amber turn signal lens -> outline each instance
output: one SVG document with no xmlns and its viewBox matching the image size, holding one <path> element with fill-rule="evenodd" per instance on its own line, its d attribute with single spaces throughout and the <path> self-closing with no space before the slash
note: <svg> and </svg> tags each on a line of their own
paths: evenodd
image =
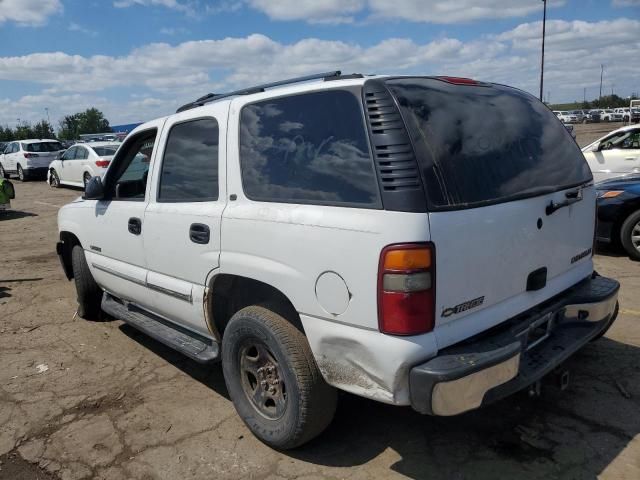
<svg viewBox="0 0 640 480">
<path fill-rule="evenodd" d="M 432 263 L 431 250 L 426 248 L 402 249 L 387 251 L 384 260 L 384 270 L 400 270 L 404 271 L 409 270 L 426 269 L 430 268 Z"/>
<path fill-rule="evenodd" d="M 618 196 L 623 193 L 625 192 L 621 191 L 617 191 L 613 190 L 615 191 L 607 191 L 603 193 L 600 197 L 601 198 L 613 198 Z"/>
</svg>

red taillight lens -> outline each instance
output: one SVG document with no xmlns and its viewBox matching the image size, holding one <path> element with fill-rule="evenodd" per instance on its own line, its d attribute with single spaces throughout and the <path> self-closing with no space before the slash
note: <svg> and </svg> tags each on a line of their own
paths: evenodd
<svg viewBox="0 0 640 480">
<path fill-rule="evenodd" d="M 39 156 L 38 154 L 32 153 L 25 153 L 23 154 L 25 158 L 34 158 Z"/>
<path fill-rule="evenodd" d="M 379 327 L 381 332 L 394 335 L 415 335 L 433 331 L 435 320 L 435 254 L 434 245 L 427 243 L 392 245 L 385 247 L 382 252 L 380 258 L 378 282 L 378 305 Z"/>
<path fill-rule="evenodd" d="M 107 166 L 111 163 L 110 162 L 109 160 L 100 159 L 96 161 L 95 162 L 96 166 L 104 168 L 109 167 Z"/>
</svg>

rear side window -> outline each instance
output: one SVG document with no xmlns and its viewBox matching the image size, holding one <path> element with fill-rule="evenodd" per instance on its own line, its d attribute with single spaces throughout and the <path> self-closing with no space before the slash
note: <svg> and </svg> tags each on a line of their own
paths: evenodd
<svg viewBox="0 0 640 480">
<path fill-rule="evenodd" d="M 243 187 L 246 195 L 252 200 L 293 203 L 375 207 L 380 207 L 379 191 L 368 144 L 361 102 L 355 92 L 344 90 L 330 90 L 283 97 L 247 105 L 242 109 L 240 131 L 240 157 Z"/>
<path fill-rule="evenodd" d="M 217 121 L 212 118 L 203 118 L 196 120 L 175 124 L 169 133 L 163 159 L 158 198 L 158 202 L 189 202 L 210 201 L 218 199 L 218 161 L 219 129 Z"/>
<path fill-rule="evenodd" d="M 532 96 L 516 89 L 497 85 L 485 86 L 460 86 L 433 79 L 421 78 L 388 79 L 387 84 L 397 99 L 404 119 L 410 131 L 423 174 L 431 208 L 467 208 L 544 194 L 576 186 L 592 180 L 592 175 L 582 153 L 565 128 L 548 108 Z"/>
</svg>

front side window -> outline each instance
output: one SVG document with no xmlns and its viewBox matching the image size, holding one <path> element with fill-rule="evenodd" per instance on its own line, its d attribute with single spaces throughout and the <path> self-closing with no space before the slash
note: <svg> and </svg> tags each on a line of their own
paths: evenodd
<svg viewBox="0 0 640 480">
<path fill-rule="evenodd" d="M 114 161 L 114 165 L 109 170 L 105 179 L 108 197 L 118 200 L 144 200 L 148 173 L 157 131 L 154 129 L 149 131 L 141 132 L 126 142 Z"/>
<path fill-rule="evenodd" d="M 277 202 L 376 207 L 380 206 L 379 191 L 368 144 L 361 101 L 355 92 L 344 90 L 330 90 L 277 98 L 247 105 L 242 109 L 240 124 L 240 158 L 243 186 L 246 196 L 253 200 Z"/>
<path fill-rule="evenodd" d="M 174 125 L 169 132 L 164 154 L 158 194 L 158 202 L 189 202 L 212 201 L 218 199 L 218 159 L 219 129 L 217 121 L 212 118 L 203 118 Z"/>
</svg>

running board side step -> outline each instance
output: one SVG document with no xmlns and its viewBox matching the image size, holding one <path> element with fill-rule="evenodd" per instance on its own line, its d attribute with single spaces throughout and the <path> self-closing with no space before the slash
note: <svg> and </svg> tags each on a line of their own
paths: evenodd
<svg viewBox="0 0 640 480">
<path fill-rule="evenodd" d="M 213 362 L 219 359 L 220 352 L 219 345 L 216 341 L 191 331 L 143 310 L 133 305 L 122 302 L 105 292 L 103 296 L 101 306 L 103 311 L 116 318 L 121 320 L 145 334 L 171 348 L 200 363 L 204 364 Z"/>
</svg>

